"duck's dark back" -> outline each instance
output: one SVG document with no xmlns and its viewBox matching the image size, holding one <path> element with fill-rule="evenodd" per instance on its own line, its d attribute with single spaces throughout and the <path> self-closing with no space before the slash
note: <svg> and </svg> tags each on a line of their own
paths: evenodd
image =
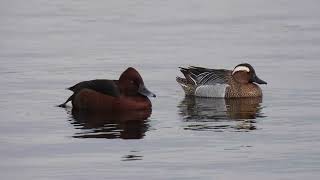
<svg viewBox="0 0 320 180">
<path fill-rule="evenodd" d="M 80 82 L 73 86 L 69 88 L 68 89 L 76 93 L 85 88 L 94 90 L 98 92 L 112 96 L 116 96 L 114 97 L 120 96 L 120 91 L 115 81 L 113 80 L 99 79 L 95 79 L 97 80 L 84 81 Z"/>
</svg>

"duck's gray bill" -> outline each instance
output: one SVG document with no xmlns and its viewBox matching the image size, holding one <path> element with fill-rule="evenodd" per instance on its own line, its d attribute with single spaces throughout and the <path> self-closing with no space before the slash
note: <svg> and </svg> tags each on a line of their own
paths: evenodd
<svg viewBox="0 0 320 180">
<path fill-rule="evenodd" d="M 140 94 L 148 97 L 156 97 L 156 95 L 147 89 L 144 85 L 140 85 L 138 91 Z"/>
<path fill-rule="evenodd" d="M 268 83 L 262 80 L 256 76 L 255 76 L 253 80 L 253 82 L 255 82 L 259 84 L 266 84 Z"/>
</svg>

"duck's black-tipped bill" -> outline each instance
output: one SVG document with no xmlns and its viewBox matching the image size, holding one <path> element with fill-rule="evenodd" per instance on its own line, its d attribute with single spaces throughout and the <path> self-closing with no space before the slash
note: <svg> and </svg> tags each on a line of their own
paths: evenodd
<svg viewBox="0 0 320 180">
<path fill-rule="evenodd" d="M 267 84 L 267 82 L 262 80 L 256 76 L 253 78 L 253 82 L 255 82 L 259 84 Z"/>
<path fill-rule="evenodd" d="M 144 96 L 151 97 L 156 97 L 156 95 L 147 89 L 144 85 L 140 85 L 139 88 L 138 92 L 142 95 Z"/>
</svg>

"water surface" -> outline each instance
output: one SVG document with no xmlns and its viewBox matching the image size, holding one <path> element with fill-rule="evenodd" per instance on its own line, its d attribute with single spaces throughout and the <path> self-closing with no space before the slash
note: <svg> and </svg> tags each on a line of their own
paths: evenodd
<svg viewBox="0 0 320 180">
<path fill-rule="evenodd" d="M 31 0 L 27 2 L 0 0 L 0 123 L 0 169 L 1 179 L 111 179 L 258 179 L 318 179 L 320 175 L 320 124 L 319 117 L 320 97 L 319 73 L 320 41 L 320 20 L 319 2 L 314 0 L 301 1 L 291 0 L 269 1 L 265 0 L 187 1 L 65 1 Z M 153 113 L 140 116 L 108 116 L 97 114 L 91 115 L 72 112 L 71 108 L 64 109 L 55 107 L 72 94 L 64 88 L 84 80 L 99 78 L 115 79 L 129 66 L 135 67 L 144 78 L 146 86 L 158 96 L 153 101 Z M 259 77 L 269 83 L 263 87 L 264 99 L 229 101 L 221 99 L 185 98 L 182 89 L 175 81 L 175 77 L 181 74 L 177 67 L 192 65 L 231 69 L 241 62 L 248 62 L 254 66 Z M 131 120 L 144 119 L 137 122 Z"/>
</svg>

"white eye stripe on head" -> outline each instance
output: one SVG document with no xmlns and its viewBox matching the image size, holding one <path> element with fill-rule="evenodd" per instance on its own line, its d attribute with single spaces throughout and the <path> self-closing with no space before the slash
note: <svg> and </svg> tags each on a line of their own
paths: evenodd
<svg viewBox="0 0 320 180">
<path fill-rule="evenodd" d="M 250 72 L 250 69 L 248 67 L 244 66 L 240 66 L 236 67 L 233 71 L 232 74 L 236 73 L 234 72 L 243 71 Z"/>
</svg>

